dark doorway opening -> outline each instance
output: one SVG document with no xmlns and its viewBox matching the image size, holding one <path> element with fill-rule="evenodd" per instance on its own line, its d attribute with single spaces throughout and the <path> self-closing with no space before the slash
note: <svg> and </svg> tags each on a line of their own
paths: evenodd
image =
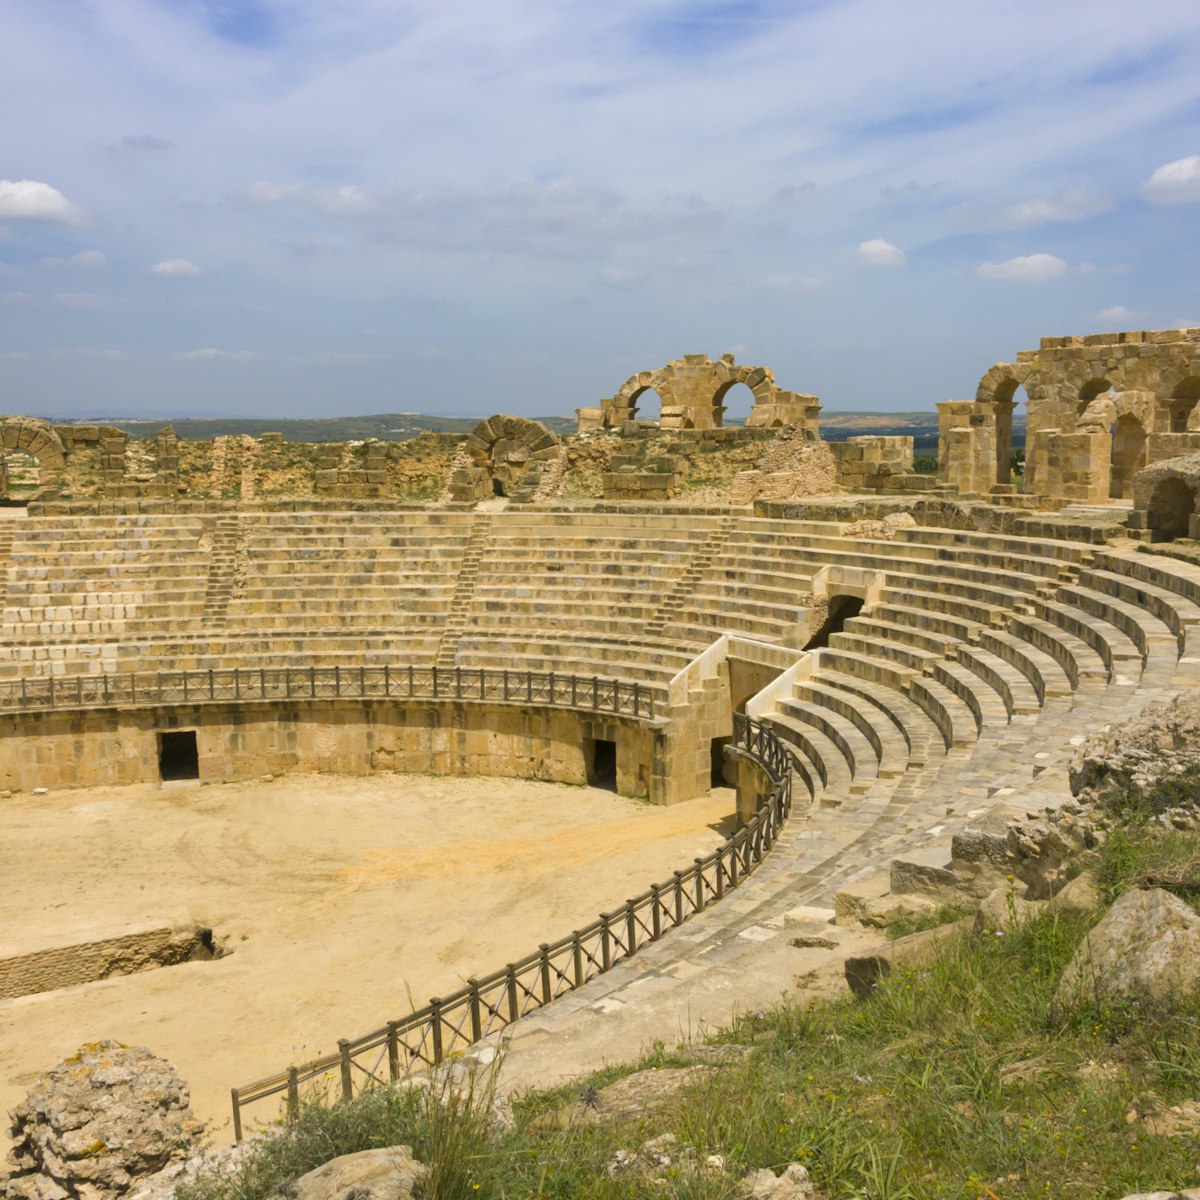
<svg viewBox="0 0 1200 1200">
<path fill-rule="evenodd" d="M 831 635 L 842 631 L 846 622 L 850 619 L 859 615 L 864 607 L 864 600 L 860 597 L 845 595 L 835 595 L 830 597 L 826 620 L 811 638 L 804 648 L 805 650 L 818 649 L 827 646 Z"/>
<path fill-rule="evenodd" d="M 1189 536 L 1190 518 L 1195 511 L 1196 491 L 1179 478 L 1169 478 L 1161 482 L 1155 487 L 1149 504 L 1148 523 L 1154 541 L 1168 541 Z"/>
<path fill-rule="evenodd" d="M 491 480 L 493 495 L 496 496 L 501 497 L 505 495 L 504 483 L 497 477 L 493 475 Z"/>
<path fill-rule="evenodd" d="M 164 781 L 198 779 L 199 773 L 197 741 L 195 729 L 184 731 L 166 731 L 158 733 L 160 778 Z"/>
<path fill-rule="evenodd" d="M 585 744 L 585 755 L 587 767 L 587 782 L 591 786 L 616 792 L 617 781 L 617 754 L 615 741 L 604 739 L 590 739 Z"/>
<path fill-rule="evenodd" d="M 710 787 L 717 787 L 734 786 L 726 776 L 727 762 L 724 750 L 731 740 L 725 736 L 711 739 L 711 768 Z"/>
</svg>

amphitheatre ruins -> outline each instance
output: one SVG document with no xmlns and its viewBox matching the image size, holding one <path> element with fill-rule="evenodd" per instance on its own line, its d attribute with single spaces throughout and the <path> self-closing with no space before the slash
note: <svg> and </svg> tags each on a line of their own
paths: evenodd
<svg viewBox="0 0 1200 1200">
<path fill-rule="evenodd" d="M 189 443 L 167 429 L 139 442 L 115 427 L 0 418 L 3 590 L 0 769 L 9 886 L 0 956 L 0 1108 L 15 1101 L 34 1074 L 84 1041 L 110 1037 L 147 1044 L 174 1060 L 223 1138 L 274 1117 L 316 1079 L 347 1094 L 509 1032 L 532 1048 L 576 1044 L 634 1053 L 635 1011 L 657 1010 L 669 1029 L 748 999 L 758 962 L 788 960 L 787 988 L 826 951 L 787 949 L 788 922 L 851 925 L 892 896 L 920 907 L 945 872 L 981 869 L 962 833 L 1069 798 L 1064 770 L 1082 736 L 1200 679 L 1200 329 L 1052 338 L 983 373 L 973 398 L 940 403 L 937 475 L 916 471 L 911 436 L 822 440 L 818 397 L 780 387 L 769 369 L 694 354 L 632 376 L 609 397 L 578 408 L 575 435 L 498 413 L 468 435 L 299 446 L 272 434 Z M 1024 473 L 1013 476 L 1014 412 L 1025 406 Z M 724 421 L 733 387 L 753 397 L 744 425 Z"/>
</svg>

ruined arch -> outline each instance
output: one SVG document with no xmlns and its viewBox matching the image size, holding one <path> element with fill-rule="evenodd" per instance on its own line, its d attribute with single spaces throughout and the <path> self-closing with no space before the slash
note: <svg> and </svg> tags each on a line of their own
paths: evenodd
<svg viewBox="0 0 1200 1200">
<path fill-rule="evenodd" d="M 471 464 L 456 471 L 450 481 L 451 500 L 475 501 L 494 496 L 504 496 L 516 502 L 527 502 L 532 499 L 542 481 L 545 468 L 558 458 L 562 451 L 559 438 L 539 422 L 517 416 L 499 414 L 481 421 L 467 438 L 464 446 Z"/>
<path fill-rule="evenodd" d="M 730 388 L 743 383 L 753 395 L 753 404 L 744 425 L 767 428 L 796 423 L 815 435 L 820 407 L 817 396 L 783 390 L 776 385 L 771 369 L 760 366 L 739 366 L 731 353 L 714 362 L 701 354 L 687 355 L 654 370 L 639 372 L 628 379 L 613 395 L 602 400 L 598 407 L 577 409 L 580 432 L 601 428 L 614 428 L 638 418 L 638 397 L 652 388 L 662 400 L 658 424 L 662 430 L 717 429 L 724 427 L 724 399 Z"/>
<path fill-rule="evenodd" d="M 1200 428 L 1200 364 L 1196 364 L 1196 374 L 1184 375 L 1173 387 L 1166 405 L 1167 415 L 1165 431 L 1175 433 L 1194 431 Z"/>
<path fill-rule="evenodd" d="M 1106 377 L 1088 379 L 1079 389 L 1077 408 L 1078 414 L 1083 417 L 1092 403 L 1099 397 L 1114 390 L 1114 384 Z"/>
<path fill-rule="evenodd" d="M 0 418 L 0 442 L 4 451 L 23 451 L 35 459 L 39 469 L 39 496 L 55 493 L 60 486 L 66 463 L 66 450 L 61 439 L 49 422 L 36 418 L 14 415 Z M 7 493 L 7 470 L 0 471 L 0 478 Z"/>
</svg>

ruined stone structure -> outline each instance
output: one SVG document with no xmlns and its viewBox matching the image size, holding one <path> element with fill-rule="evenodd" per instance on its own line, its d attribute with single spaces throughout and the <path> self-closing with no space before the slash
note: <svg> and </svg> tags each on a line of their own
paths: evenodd
<svg viewBox="0 0 1200 1200">
<path fill-rule="evenodd" d="M 820 404 L 817 396 L 786 391 L 776 385 L 772 371 L 765 367 L 737 366 L 732 354 L 724 355 L 715 363 L 701 353 L 671 361 L 662 367 L 633 375 L 614 395 L 603 400 L 599 407 L 577 408 L 580 432 L 601 428 L 613 428 L 638 419 L 640 397 L 653 389 L 662 401 L 658 425 L 663 430 L 704 430 L 724 427 L 724 400 L 731 387 L 744 383 L 754 395 L 754 406 L 746 422 L 747 427 L 777 428 L 787 424 L 799 424 L 816 436 Z"/>
<path fill-rule="evenodd" d="M 1042 339 L 1040 350 L 1019 352 L 1016 362 L 996 364 L 982 378 L 973 401 L 949 401 L 939 404 L 939 480 L 963 495 L 1003 495 L 1012 492 L 1010 465 L 1013 414 L 1021 387 L 1027 395 L 1025 493 L 1046 500 L 1096 503 L 1132 498 L 1134 476 L 1145 465 L 1200 449 L 1200 329 L 1131 332 Z"/>
<path fill-rule="evenodd" d="M 522 502 L 531 501 L 541 481 L 543 470 L 561 454 L 561 446 L 558 438 L 539 422 L 520 417 L 500 414 L 481 421 L 467 438 L 466 449 L 471 464 L 457 470 L 450 480 L 450 497 L 457 501 L 475 501 L 496 495 Z"/>
</svg>

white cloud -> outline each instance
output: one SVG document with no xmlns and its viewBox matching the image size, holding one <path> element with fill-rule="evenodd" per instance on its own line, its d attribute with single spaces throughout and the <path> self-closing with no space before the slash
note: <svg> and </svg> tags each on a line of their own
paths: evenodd
<svg viewBox="0 0 1200 1200">
<path fill-rule="evenodd" d="M 1002 218 L 1006 225 L 1017 227 L 1026 227 L 1055 222 L 1072 222 L 1109 211 L 1111 205 L 1109 201 L 1091 196 L 1084 192 L 1073 192 L 1051 198 L 1038 198 L 1011 205 L 1003 211 Z"/>
<path fill-rule="evenodd" d="M 152 273 L 164 276 L 197 276 L 204 273 L 203 268 L 187 259 L 178 258 L 160 261 L 149 268 Z"/>
<path fill-rule="evenodd" d="M 1137 314 L 1123 305 L 1115 305 L 1102 310 L 1097 315 L 1099 319 L 1106 320 L 1120 321 L 1131 319 Z"/>
<path fill-rule="evenodd" d="M 100 309 L 110 307 L 116 302 L 114 297 L 98 294 L 82 292 L 61 292 L 56 294 L 56 302 L 66 307 L 80 309 Z"/>
<path fill-rule="evenodd" d="M 1158 204 L 1170 204 L 1200 201 L 1200 155 L 1192 155 L 1160 166 L 1153 173 L 1148 181 L 1142 185 L 1141 190 L 1151 202 Z"/>
<path fill-rule="evenodd" d="M 1062 258 L 1046 253 L 1037 253 L 1027 256 L 1020 256 L 1001 262 L 984 262 L 976 268 L 976 274 L 985 279 L 1028 282 L 1042 282 L 1056 278 L 1066 270 L 1067 264 Z"/>
<path fill-rule="evenodd" d="M 27 293 L 17 290 L 9 291 L 0 296 L 0 303 L 10 305 L 23 304 L 27 304 L 31 302 L 31 298 Z"/>
<path fill-rule="evenodd" d="M 355 185 L 321 188 L 311 188 L 300 184 L 257 181 L 245 190 L 244 197 L 248 203 L 258 207 L 293 206 L 307 209 L 319 215 L 335 217 L 367 217 L 379 215 L 389 206 L 389 198 L 377 192 Z"/>
<path fill-rule="evenodd" d="M 762 286 L 768 290 L 788 290 L 811 291 L 819 289 L 823 286 L 824 281 L 819 278 L 802 274 L 786 273 L 767 275 L 762 281 Z"/>
<path fill-rule="evenodd" d="M 246 360 L 259 357 L 256 353 L 247 349 L 233 350 L 226 350 L 213 347 L 209 347 L 180 353 L 177 357 L 187 360 L 194 361 L 217 360 Z"/>
<path fill-rule="evenodd" d="M 897 267 L 905 264 L 906 258 L 905 253 L 897 246 L 881 238 L 877 238 L 861 242 L 858 247 L 857 256 L 860 262 L 869 265 L 881 267 Z"/>
<path fill-rule="evenodd" d="M 101 251 L 97 249 L 89 249 L 74 254 L 67 260 L 69 264 L 89 268 L 100 268 L 108 265 L 107 256 Z"/>
<path fill-rule="evenodd" d="M 71 225 L 81 224 L 85 218 L 83 211 L 73 204 L 58 190 L 46 183 L 32 180 L 12 181 L 0 178 L 0 218 L 4 219 L 45 221 Z"/>
</svg>

